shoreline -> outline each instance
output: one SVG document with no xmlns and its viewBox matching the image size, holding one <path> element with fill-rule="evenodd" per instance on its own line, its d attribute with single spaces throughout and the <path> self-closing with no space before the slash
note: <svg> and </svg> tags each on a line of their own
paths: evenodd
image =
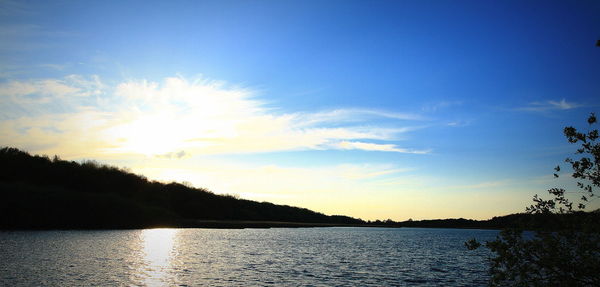
<svg viewBox="0 0 600 287">
<path fill-rule="evenodd" d="M 140 229 L 175 228 L 190 229 L 195 228 L 218 229 L 260 229 L 283 228 L 308 228 L 331 227 L 352 227 L 375 228 L 416 228 L 439 229 L 468 229 L 491 230 L 500 230 L 503 228 L 493 228 L 482 226 L 457 226 L 453 227 L 445 226 L 410 226 L 394 225 L 372 224 L 354 224 L 332 223 L 289 222 L 277 221 L 260 221 L 238 220 L 186 220 L 173 224 L 165 224 L 142 226 L 103 226 L 83 227 L 79 226 L 75 227 L 66 227 L 30 228 L 12 228 L 6 229 L 0 228 L 0 231 L 39 231 L 62 230 L 117 230 Z"/>
</svg>

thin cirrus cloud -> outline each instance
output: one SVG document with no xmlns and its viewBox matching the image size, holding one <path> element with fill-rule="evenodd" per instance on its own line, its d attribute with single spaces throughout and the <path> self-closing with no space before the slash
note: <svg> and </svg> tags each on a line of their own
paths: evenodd
<svg viewBox="0 0 600 287">
<path fill-rule="evenodd" d="M 338 143 L 337 142 L 336 147 L 340 149 L 349 150 L 357 149 L 358 150 L 376 151 L 395 152 L 405 153 L 420 154 L 426 154 L 430 152 L 429 150 L 415 150 L 403 148 L 400 148 L 392 144 L 380 144 L 364 142 L 354 141 L 342 141 Z"/>
<path fill-rule="evenodd" d="M 403 134 L 419 128 L 414 122 L 424 120 L 418 115 L 363 109 L 339 109 L 330 111 L 282 113 L 260 101 L 250 89 L 228 86 L 221 82 L 200 79 L 188 80 L 182 77 L 165 78 L 161 83 L 144 80 L 124 82 L 111 87 L 102 83 L 98 77 L 69 76 L 62 79 L 51 79 L 31 81 L 15 81 L 0 84 L 0 108 L 3 112 L 13 110 L 0 124 L 3 142 L 39 152 L 55 153 L 73 156 L 111 156 L 127 154 L 137 154 L 176 159 L 198 154 L 248 153 L 305 150 L 357 150 L 422 154 L 430 151 L 400 147 L 393 143 Z"/>
<path fill-rule="evenodd" d="M 0 99 L 7 99 L 19 103 L 36 103 L 45 102 L 52 99 L 62 98 L 66 96 L 85 97 L 92 95 L 97 95 L 102 92 L 103 86 L 98 76 L 93 76 L 88 78 L 76 75 L 70 75 L 60 79 L 50 79 L 31 81 L 11 81 L 0 85 Z"/>
<path fill-rule="evenodd" d="M 523 107 L 517 108 L 517 110 L 526 111 L 537 112 L 541 112 L 557 110 L 568 110 L 580 107 L 583 105 L 571 102 L 568 102 L 564 99 L 558 101 L 550 100 L 542 102 L 533 102 L 528 105 Z"/>
</svg>

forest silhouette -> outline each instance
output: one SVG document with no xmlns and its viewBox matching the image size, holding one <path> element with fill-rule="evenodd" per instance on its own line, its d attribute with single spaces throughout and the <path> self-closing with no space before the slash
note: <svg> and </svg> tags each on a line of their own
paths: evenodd
<svg viewBox="0 0 600 287">
<path fill-rule="evenodd" d="M 414 227 L 502 229 L 508 227 L 516 227 L 529 229 L 544 228 L 560 228 L 551 217 L 560 216 L 574 218 L 600 217 L 598 212 L 586 213 L 582 212 L 565 215 L 543 214 L 515 214 L 495 217 L 489 220 L 453 219 L 442 219 L 396 222 L 391 219 L 370 221 L 339 215 L 327 215 L 304 208 L 240 199 L 230 195 L 219 195 L 208 190 L 174 182 L 168 183 L 153 181 L 120 168 L 89 161 L 78 162 L 62 160 L 58 157 L 32 155 L 16 148 L 6 147 L 0 149 L 0 229 L 96 229 L 174 227 L 211 227 L 216 228 L 342 226 Z"/>
<path fill-rule="evenodd" d="M 301 223 L 360 224 L 365 221 L 345 216 L 329 216 L 303 208 L 239 199 L 229 195 L 219 195 L 202 188 L 196 188 L 178 183 L 164 183 L 153 181 L 125 170 L 91 161 L 78 162 L 61 160 L 56 156 L 52 159 L 46 156 L 33 155 L 15 148 L 5 147 L 0 150 L 1 171 L 0 176 L 1 204 L 0 228 L 7 229 L 72 228 L 135 228 L 165 226 L 179 226 L 216 225 L 208 221 L 201 223 L 196 220 L 234 221 L 238 220 Z"/>
</svg>

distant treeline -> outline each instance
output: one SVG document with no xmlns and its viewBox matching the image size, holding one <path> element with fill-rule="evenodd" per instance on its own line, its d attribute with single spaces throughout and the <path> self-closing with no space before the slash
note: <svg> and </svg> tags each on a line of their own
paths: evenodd
<svg viewBox="0 0 600 287">
<path fill-rule="evenodd" d="M 241 199 L 225 195 L 219 195 L 202 188 L 194 188 L 180 183 L 163 183 L 151 180 L 119 168 L 100 164 L 93 161 L 78 162 L 61 160 L 57 157 L 35 156 L 15 148 L 6 147 L 0 149 L 0 229 L 96 228 L 134 228 L 164 226 L 197 226 L 196 221 L 205 220 L 215 220 L 230 221 L 235 220 L 343 224 L 364 224 L 362 220 L 344 216 L 330 216 L 303 208 Z"/>
<path fill-rule="evenodd" d="M 411 220 L 400 222 L 396 222 L 391 220 L 368 222 L 368 224 L 386 227 L 412 227 L 435 228 L 456 228 L 479 229 L 497 229 L 514 228 L 528 230 L 547 230 L 578 229 L 586 226 L 597 225 L 600 221 L 600 210 L 590 212 L 576 212 L 568 214 L 556 214 L 552 213 L 544 214 L 536 214 L 522 213 L 499 216 L 486 220 L 476 220 L 460 218 L 458 219 L 444 219 L 422 220 L 415 221 Z"/>
</svg>

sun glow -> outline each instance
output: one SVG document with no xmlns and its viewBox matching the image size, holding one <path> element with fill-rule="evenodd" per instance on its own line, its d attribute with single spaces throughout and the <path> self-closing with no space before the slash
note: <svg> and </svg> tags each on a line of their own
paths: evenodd
<svg viewBox="0 0 600 287">
<path fill-rule="evenodd" d="M 121 120 L 110 127 L 105 134 L 105 140 L 112 143 L 111 152 L 144 154 L 148 156 L 163 156 L 191 149 L 202 150 L 214 145 L 216 141 L 226 141 L 237 136 L 241 128 L 240 124 L 252 120 L 259 109 L 260 104 L 248 98 L 250 93 L 240 89 L 226 89 L 215 83 L 194 81 L 189 82 L 181 78 L 167 78 L 163 86 L 145 81 L 124 83 L 118 86 L 115 93 L 121 101 L 121 105 L 129 107 L 128 111 L 119 111 L 118 115 Z"/>
<path fill-rule="evenodd" d="M 185 148 L 185 140 L 186 132 L 185 127 L 180 125 L 180 123 L 176 124 L 174 119 L 167 115 L 151 115 L 149 116 L 144 116 L 129 123 L 117 127 L 110 132 L 111 137 L 115 137 L 120 146 L 117 150 L 121 152 L 131 152 L 144 154 L 148 156 L 165 154 Z"/>
</svg>

